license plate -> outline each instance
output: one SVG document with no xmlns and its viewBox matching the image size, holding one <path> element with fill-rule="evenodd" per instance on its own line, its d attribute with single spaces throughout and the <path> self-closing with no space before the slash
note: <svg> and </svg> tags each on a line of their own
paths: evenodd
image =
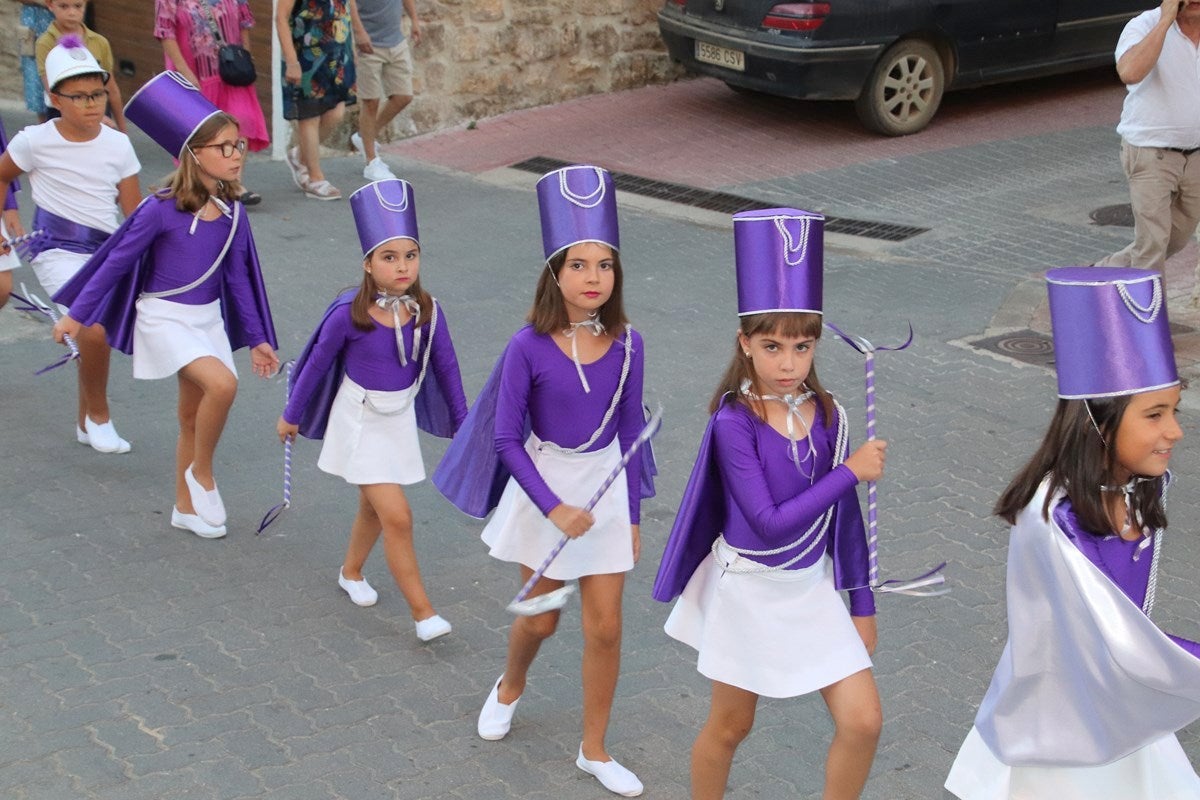
<svg viewBox="0 0 1200 800">
<path fill-rule="evenodd" d="M 745 72 L 745 54 L 740 51 L 727 48 L 696 40 L 695 45 L 695 56 L 698 61 L 741 72 Z"/>
</svg>

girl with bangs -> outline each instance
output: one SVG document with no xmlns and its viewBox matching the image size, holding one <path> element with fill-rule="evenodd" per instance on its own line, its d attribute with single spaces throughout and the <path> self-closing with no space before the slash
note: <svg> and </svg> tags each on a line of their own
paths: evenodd
<svg viewBox="0 0 1200 800">
<path fill-rule="evenodd" d="M 337 583 L 357 606 L 373 606 L 379 597 L 362 572 L 366 561 L 381 534 L 388 567 L 408 605 L 418 638 L 425 643 L 451 633 L 451 624 L 436 613 L 422 581 L 414 544 L 412 512 L 403 488 L 426 479 L 417 427 L 443 438 L 453 437 L 466 416 L 467 407 L 455 351 L 441 306 L 420 284 L 421 255 L 412 187 L 405 180 L 391 179 L 362 186 L 350 199 L 363 253 L 361 285 L 334 300 L 296 364 L 292 391 L 276 429 L 282 442 L 299 434 L 324 441 L 317 467 L 358 487 L 360 500 Z"/>
<path fill-rule="evenodd" d="M 513 336 L 498 366 L 472 408 L 471 418 L 444 458 L 434 482 L 464 512 L 481 518 L 497 509 L 481 535 L 495 559 L 518 564 L 523 585 L 565 534 L 572 539 L 531 590 L 531 598 L 559 591 L 569 580 L 579 580 L 584 647 L 582 669 L 583 733 L 575 764 L 621 796 L 639 796 L 644 788 L 634 773 L 610 757 L 605 740 L 620 667 L 623 586 L 640 553 L 639 518 L 643 471 L 641 459 L 635 459 L 590 512 L 582 508 L 628 450 L 644 426 L 642 398 L 644 354 L 641 336 L 628 324 L 623 310 L 616 205 L 612 175 L 594 166 L 569 166 L 541 177 L 537 187 L 545 260 L 527 325 Z M 517 702 L 525 695 L 528 672 L 543 642 L 557 630 L 559 610 L 515 618 L 510 632 L 505 670 L 492 686 L 477 720 L 480 738 L 497 741 L 509 734 Z M 476 503 L 458 492 L 464 485 L 481 487 Z"/>
<path fill-rule="evenodd" d="M 698 650 L 698 671 L 712 680 L 711 711 L 691 750 L 692 800 L 723 798 L 734 753 L 751 730 L 759 697 L 787 698 L 820 691 L 836 728 L 827 756 L 823 799 L 859 798 L 868 777 L 883 719 L 870 661 L 877 639 L 874 602 L 868 583 L 867 545 L 855 485 L 882 476 L 887 444 L 876 439 L 849 453 L 845 411 L 818 382 L 813 359 L 822 329 L 822 216 L 784 207 L 734 215 L 734 230 L 740 323 L 732 360 L 710 403 L 711 418 L 661 563 L 653 595 L 663 603 L 678 599 L 665 625 L 667 634 Z M 836 591 L 849 591 L 849 612 Z"/>
<path fill-rule="evenodd" d="M 278 370 L 277 345 L 256 248 L 240 197 L 240 178 L 246 146 L 236 118 L 219 111 L 179 74 L 167 72 L 155 77 L 130 99 L 124 113 L 178 161 L 178 168 L 167 178 L 167 187 L 149 196 L 67 284 L 53 298 L 69 305 L 69 312 L 55 325 L 55 337 L 78 336 L 81 327 L 102 323 L 111 346 L 131 355 L 135 379 L 177 378 L 179 387 L 178 413 L 180 428 L 176 451 L 175 498 L 170 525 L 208 539 L 226 536 L 226 511 L 213 475 L 214 454 L 239 385 L 231 352 L 249 346 L 253 373 L 265 379 Z"/>
</svg>

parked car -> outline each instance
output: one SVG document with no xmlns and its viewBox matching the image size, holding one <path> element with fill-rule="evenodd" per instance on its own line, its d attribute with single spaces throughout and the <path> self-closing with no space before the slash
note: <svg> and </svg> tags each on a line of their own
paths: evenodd
<svg viewBox="0 0 1200 800">
<path fill-rule="evenodd" d="M 1134 15 L 1157 5 L 1153 0 L 830 0 L 826 2 L 779 2 L 775 0 L 667 0 L 658 17 L 660 30 L 671 56 L 690 72 L 717 77 L 732 87 L 801 99 L 854 100 L 858 116 L 867 128 L 888 135 L 913 134 L 928 125 L 939 107 L 943 91 L 1080 70 L 1113 63 L 1113 52 L 1122 28 Z"/>
</svg>

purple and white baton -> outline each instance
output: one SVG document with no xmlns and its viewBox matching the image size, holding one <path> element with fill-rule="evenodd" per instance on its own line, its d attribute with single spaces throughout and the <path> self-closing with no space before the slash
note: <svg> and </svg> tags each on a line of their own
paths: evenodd
<svg viewBox="0 0 1200 800">
<path fill-rule="evenodd" d="M 945 566 L 944 562 L 930 571 L 910 581 L 900 581 L 896 580 L 880 581 L 878 562 L 878 514 L 876 481 L 867 481 L 867 531 L 869 587 L 874 591 L 904 594 L 915 596 L 935 596 L 948 593 L 949 588 L 924 591 L 917 591 L 925 587 L 944 584 L 945 578 L 939 573 Z M 846 334 L 830 323 L 824 323 L 834 334 L 865 356 L 866 424 L 867 441 L 876 440 L 875 372 L 874 365 L 876 351 L 897 351 L 905 349 L 911 345 L 913 340 L 913 330 L 910 324 L 908 338 L 902 345 L 887 347 L 876 346 L 864 338 Z"/>
<path fill-rule="evenodd" d="M 37 229 L 26 234 L 16 237 L 4 239 L 0 239 L 0 246 L 8 247 L 16 251 L 19 256 L 28 260 L 28 245 L 46 236 L 44 229 Z"/>
<path fill-rule="evenodd" d="M 548 593 L 529 599 L 529 595 L 546 570 L 571 539 L 565 533 L 560 540 L 507 607 L 508 611 L 520 616 L 532 616 L 563 607 L 574 590 L 574 585 L 568 584 Z M 657 433 L 661 426 L 663 411 L 661 405 L 650 418 L 630 447 L 583 508 L 587 512 L 591 511 L 620 475 L 637 451 Z"/>
<path fill-rule="evenodd" d="M 280 516 L 282 512 L 290 507 L 291 491 L 291 468 L 293 437 L 289 437 L 284 441 L 283 466 L 283 498 L 282 502 L 274 506 L 265 514 L 256 531 L 256 535 L 260 534 Z M 294 360 L 289 360 L 285 365 L 285 407 L 290 397 L 292 373 L 295 364 Z"/>
<path fill-rule="evenodd" d="M 49 318 L 56 324 L 61 317 L 55 305 L 44 301 L 37 295 L 28 291 L 23 281 L 20 286 L 23 295 L 13 294 L 19 301 L 25 303 L 25 307 L 17 310 L 29 311 L 40 313 Z M 38 370 L 34 374 L 39 375 L 61 366 L 71 360 L 79 360 L 80 352 L 76 343 L 70 335 L 64 333 L 64 340 L 71 353 Z"/>
</svg>

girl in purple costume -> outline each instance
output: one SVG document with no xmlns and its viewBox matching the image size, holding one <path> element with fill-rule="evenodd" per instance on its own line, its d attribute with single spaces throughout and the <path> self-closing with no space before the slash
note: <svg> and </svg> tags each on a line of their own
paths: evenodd
<svg viewBox="0 0 1200 800">
<path fill-rule="evenodd" d="M 239 197 L 242 190 L 238 181 L 245 149 L 235 117 L 219 112 L 208 118 L 191 136 L 176 171 L 167 177 L 167 188 L 148 197 L 69 283 L 54 296 L 56 301 L 69 303 L 69 311 L 55 326 L 55 338 L 61 342 L 65 333 L 76 337 L 82 326 L 103 322 L 111 344 L 132 356 L 134 378 L 157 379 L 177 375 L 179 389 L 175 500 L 170 524 L 205 538 L 224 537 L 226 515 L 212 474 L 215 451 L 237 390 L 237 376 L 231 353 L 234 347 L 249 346 L 252 370 L 263 379 L 273 375 L 278 366 L 275 336 L 255 248 Z"/>
<path fill-rule="evenodd" d="M 867 548 L 854 485 L 882 476 L 886 444 L 879 440 L 865 443 L 847 458 L 844 411 L 819 384 L 812 361 L 823 318 L 817 313 L 776 312 L 742 315 L 734 357 L 709 406 L 713 415 L 683 506 L 688 508 L 697 480 L 709 480 L 704 490 L 723 496 L 724 519 L 700 521 L 723 532 L 689 580 L 667 622 L 665 632 L 699 651 L 698 670 L 713 681 L 710 714 L 692 749 L 692 797 L 697 800 L 723 797 L 734 753 L 751 729 L 759 696 L 792 697 L 819 689 L 836 726 L 826 765 L 825 798 L 858 798 L 867 778 L 881 726 L 881 709 L 868 658 L 877 641 L 873 595 L 867 585 Z M 849 615 L 836 592 L 836 585 L 850 588 Z"/>
<path fill-rule="evenodd" d="M 588 240 L 570 246 L 551 256 L 538 284 L 529 323 L 512 338 L 503 360 L 495 423 L 495 446 L 511 477 L 494 516 L 481 535 L 496 559 L 519 563 L 522 585 L 564 534 L 573 539 L 533 588 L 532 597 L 561 588 L 566 580 L 577 579 L 582 600 L 583 656 L 583 737 L 576 765 L 597 777 L 608 789 L 632 797 L 642 792 L 638 779 L 608 755 L 605 738 L 619 671 L 624 579 L 639 557 L 640 461 L 635 459 L 590 514 L 581 507 L 636 438 L 644 422 L 642 399 L 644 354 L 641 337 L 628 324 L 623 310 L 621 262 L 610 245 Z M 514 709 L 525 689 L 527 673 L 543 641 L 556 632 L 558 610 L 531 617 L 517 616 L 511 629 L 505 671 L 491 691 L 478 720 L 478 735 L 492 741 L 508 734 Z M 526 418 L 532 424 L 532 436 L 527 435 Z"/>
<path fill-rule="evenodd" d="M 437 387 L 447 403 L 451 429 L 433 432 L 447 437 L 457 431 L 468 411 L 452 339 L 439 304 L 419 283 L 420 257 L 413 210 L 408 233 L 376 244 L 364 237 L 363 278 L 359 288 L 340 297 L 328 311 L 298 363 L 293 390 L 276 429 L 283 442 L 299 433 L 325 441 L 317 466 L 359 487 L 359 504 L 338 583 L 358 606 L 373 606 L 378 597 L 361 572 L 369 554 L 382 532 L 387 564 L 410 609 L 418 637 L 425 642 L 451 633 L 451 625 L 436 613 L 423 585 L 414 547 L 412 512 L 402 487 L 426 479 L 417 434 L 419 392 Z M 320 390 L 320 382 L 332 373 L 345 373 L 328 413 L 328 425 L 312 425 L 307 418 Z M 373 202 L 373 183 L 350 198 L 356 214 L 377 213 L 360 211 L 359 194 Z M 432 369 L 431 381 L 425 384 L 426 371 Z"/>
</svg>

